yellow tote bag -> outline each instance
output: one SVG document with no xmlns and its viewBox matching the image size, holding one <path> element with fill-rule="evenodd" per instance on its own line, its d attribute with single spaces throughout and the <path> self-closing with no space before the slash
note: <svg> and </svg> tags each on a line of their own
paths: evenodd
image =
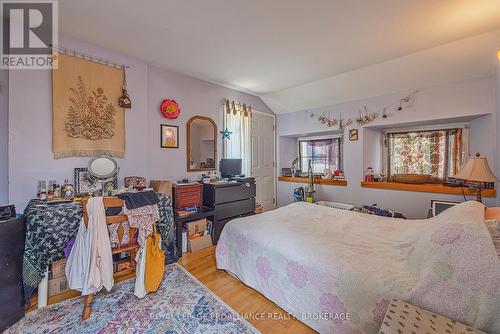
<svg viewBox="0 0 500 334">
<path fill-rule="evenodd" d="M 146 291 L 150 292 L 157 290 L 163 278 L 164 271 L 165 267 L 165 256 L 164 251 L 160 248 L 161 238 L 160 234 L 156 232 L 156 227 L 154 224 L 154 229 L 152 234 L 147 238 L 146 243 L 146 257 L 145 276 L 144 280 Z"/>
</svg>

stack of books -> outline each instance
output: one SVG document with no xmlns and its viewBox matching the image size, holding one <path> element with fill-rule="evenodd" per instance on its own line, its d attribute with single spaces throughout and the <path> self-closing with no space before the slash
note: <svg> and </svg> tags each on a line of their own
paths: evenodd
<svg viewBox="0 0 500 334">
<path fill-rule="evenodd" d="M 180 218 L 183 218 L 196 213 L 198 210 L 198 208 L 196 207 L 188 207 L 186 208 L 181 209 L 183 210 L 178 210 L 177 213 Z"/>
</svg>

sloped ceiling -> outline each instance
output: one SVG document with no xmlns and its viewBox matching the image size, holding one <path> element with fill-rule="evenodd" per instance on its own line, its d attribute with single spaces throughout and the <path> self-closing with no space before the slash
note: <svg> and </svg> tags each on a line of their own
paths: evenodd
<svg viewBox="0 0 500 334">
<path fill-rule="evenodd" d="M 387 94 L 400 91 L 406 93 L 419 89 L 475 78 L 485 77 L 494 74 L 497 61 L 496 52 L 497 46 L 500 41 L 500 30 L 421 51 L 410 55 L 336 75 L 299 86 L 267 94 L 262 94 L 261 99 L 276 113 L 283 113 L 308 109 L 348 101 Z"/>
<path fill-rule="evenodd" d="M 65 0 L 59 2 L 61 33 L 126 53 L 173 71 L 258 95 L 277 113 L 292 111 L 395 91 L 449 82 L 494 73 L 495 49 L 500 45 L 500 0 L 494 0 L 283 0 L 188 0 L 152 0 L 146 1 L 124 0 Z"/>
</svg>

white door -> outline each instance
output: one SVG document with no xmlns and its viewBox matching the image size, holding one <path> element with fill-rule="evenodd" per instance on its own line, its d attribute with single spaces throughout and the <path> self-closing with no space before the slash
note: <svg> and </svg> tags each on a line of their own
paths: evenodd
<svg viewBox="0 0 500 334">
<path fill-rule="evenodd" d="M 256 199 L 257 203 L 262 205 L 264 211 L 274 209 L 276 205 L 275 194 L 275 186 L 276 182 L 275 171 L 275 119 L 274 115 L 256 112 L 252 112 L 251 133 L 251 148 L 252 152 L 251 167 L 251 173 L 256 182 Z"/>
</svg>

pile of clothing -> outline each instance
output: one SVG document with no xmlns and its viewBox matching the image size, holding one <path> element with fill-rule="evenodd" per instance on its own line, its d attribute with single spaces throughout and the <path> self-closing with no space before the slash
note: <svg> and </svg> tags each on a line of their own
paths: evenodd
<svg viewBox="0 0 500 334">
<path fill-rule="evenodd" d="M 161 248 L 161 236 L 156 230 L 155 223 L 159 221 L 160 217 L 158 207 L 159 199 L 157 195 L 154 191 L 141 191 L 139 192 L 130 192 L 119 194 L 116 196 L 124 201 L 123 214 L 127 215 L 130 226 L 138 229 L 138 234 L 137 241 L 140 247 L 135 260 L 137 264 L 135 289 L 134 293 L 138 298 L 142 298 L 148 293 L 157 290 L 163 277 L 165 258 L 164 252 Z"/>
<path fill-rule="evenodd" d="M 109 225 L 109 231 L 106 221 L 106 212 L 102 196 L 89 199 L 87 203 L 88 225 L 82 220 L 74 244 L 69 255 L 66 267 L 66 274 L 70 288 L 81 291 L 83 295 L 93 294 L 99 291 L 104 287 L 109 292 L 114 285 L 112 245 L 123 244 L 124 239 L 128 240 L 134 236 L 125 235 L 119 243 L 117 232 L 119 223 Z M 163 277 L 165 256 L 161 246 L 161 237 L 156 231 L 155 223 L 160 219 L 158 207 L 159 197 L 152 191 L 125 193 L 116 195 L 125 202 L 121 212 L 129 217 L 127 227 L 134 227 L 138 229 L 137 242 L 140 247 L 136 255 L 136 281 L 134 294 L 141 299 L 149 292 L 157 290 Z M 129 229 L 124 227 L 124 231 Z"/>
<path fill-rule="evenodd" d="M 373 214 L 379 216 L 396 218 L 407 219 L 402 213 L 396 212 L 388 209 L 382 208 L 377 206 L 377 204 L 373 204 L 371 205 L 364 205 L 361 209 L 356 211 L 368 214 Z"/>
</svg>

